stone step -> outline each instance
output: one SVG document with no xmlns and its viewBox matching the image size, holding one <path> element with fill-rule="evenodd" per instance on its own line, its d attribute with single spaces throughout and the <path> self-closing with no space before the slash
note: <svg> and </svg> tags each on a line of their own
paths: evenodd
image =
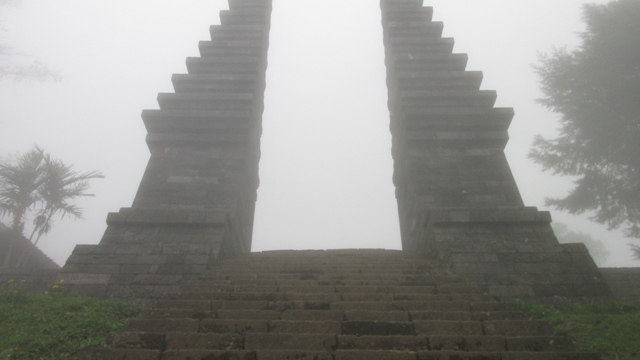
<svg viewBox="0 0 640 360">
<path fill-rule="evenodd" d="M 124 349 L 154 349 L 161 350 L 166 347 L 166 342 L 167 334 L 163 333 L 143 332 L 134 332 L 122 332 L 115 335 L 111 341 L 111 346 L 115 348 Z M 188 334 L 186 333 L 173 333 L 176 334 Z"/>
<path fill-rule="evenodd" d="M 244 319 L 203 319 L 200 323 L 200 332 L 209 333 L 251 333 L 255 332 L 260 333 L 264 333 L 268 332 L 268 320 Z"/>
<path fill-rule="evenodd" d="M 281 313 L 280 311 L 256 309 L 257 310 L 221 310 L 216 312 L 216 319 L 242 319 L 267 320 L 279 320 L 281 317 Z"/>
<path fill-rule="evenodd" d="M 498 352 L 509 351 L 536 351 L 551 351 L 570 352 L 575 350 L 569 338 L 560 336 L 532 337 L 474 336 L 444 335 L 417 336 L 409 335 L 337 335 L 337 349 L 393 350 L 406 350 L 415 351 L 419 350 L 472 351 L 494 351 Z M 245 335 L 238 333 L 165 333 L 125 332 L 116 335 L 111 342 L 112 347 L 122 349 L 174 349 L 241 350 L 245 348 Z M 278 321 L 269 324 L 269 333 L 296 334 L 338 334 L 340 330 L 340 322 L 294 321 Z"/>
<path fill-rule="evenodd" d="M 426 336 L 400 335 L 366 335 L 362 336 L 346 335 L 338 335 L 338 349 L 382 350 L 408 351 L 425 350 L 429 350 L 429 338 Z"/>
<path fill-rule="evenodd" d="M 247 351 L 232 351 L 196 350 L 167 350 L 163 355 L 161 360 L 295 360 L 333 360 L 333 355 L 327 351 L 313 351 L 291 350 L 269 350 Z"/>
<path fill-rule="evenodd" d="M 322 275 L 319 269 L 285 266 L 274 273 L 264 272 L 258 263 L 271 260 L 266 257 L 252 262 L 253 273 L 238 273 L 239 265 L 223 263 L 208 275 L 194 278 L 184 292 L 176 293 L 147 307 L 140 317 L 129 322 L 125 331 L 113 338 L 112 349 L 95 350 L 96 358 L 134 359 L 148 357 L 158 359 L 411 359 L 487 360 L 546 359 L 590 359 L 591 354 L 574 353 L 570 339 L 556 336 L 550 324 L 539 321 L 531 321 L 512 304 L 505 304 L 452 276 L 415 274 L 419 270 L 399 267 L 395 274 L 384 278 L 380 275 L 363 274 L 358 271 Z"/>
<path fill-rule="evenodd" d="M 484 335 L 483 324 L 481 321 L 448 320 L 414 320 L 413 323 L 416 334 L 421 335 L 462 335 L 466 336 L 471 335 L 477 336 Z"/>
<path fill-rule="evenodd" d="M 154 332 L 158 333 L 175 332 L 189 332 L 187 333 L 199 332 L 201 325 L 201 320 L 197 319 L 188 319 L 184 318 L 178 319 L 160 319 L 156 318 L 146 319 L 137 318 L 129 321 L 123 331 L 134 332 Z"/>
<path fill-rule="evenodd" d="M 337 339 L 335 335 L 329 334 L 310 334 L 288 333 L 247 333 L 245 336 L 245 348 L 259 350 L 320 350 L 331 351 L 336 347 Z"/>
<path fill-rule="evenodd" d="M 496 320 L 524 320 L 528 317 L 521 312 L 503 311 L 478 312 L 458 311 L 437 311 L 432 310 L 428 311 L 409 311 L 412 320 L 454 320 L 473 321 Z"/>
<path fill-rule="evenodd" d="M 149 349 L 125 349 L 103 348 L 88 348 L 80 351 L 77 355 L 77 360 L 159 360 L 161 357 L 161 350 Z"/>
<path fill-rule="evenodd" d="M 165 336 L 165 342 L 164 349 L 169 350 L 194 349 L 209 350 L 244 350 L 244 335 L 237 333 L 224 333 L 220 334 L 214 333 L 167 333 Z"/>
<path fill-rule="evenodd" d="M 398 322 L 376 321 L 344 321 L 342 323 L 341 334 L 346 335 L 362 336 L 367 335 L 416 335 L 415 322 Z"/>
<path fill-rule="evenodd" d="M 341 321 L 326 321 L 310 320 L 306 321 L 294 320 L 281 320 L 277 321 L 269 321 L 269 333 L 294 333 L 305 334 L 309 333 L 320 334 L 337 334 L 341 332 Z"/>
<path fill-rule="evenodd" d="M 216 318 L 216 311 L 203 311 L 184 309 L 156 309 L 152 308 L 150 309 L 146 309 L 136 318 L 141 319 L 195 319 Z"/>
<path fill-rule="evenodd" d="M 345 311 L 310 309 L 289 309 L 280 313 L 280 319 L 305 320 L 330 320 L 334 321 L 347 320 L 374 321 L 374 320 L 391 321 L 428 320 L 469 321 L 504 320 L 526 320 L 527 316 L 521 312 L 507 311 L 474 312 L 464 311 L 443 311 L 439 310 L 423 311 L 411 311 L 391 310 L 387 311 L 365 310 L 349 310 Z M 249 311 L 232 313 L 228 311 L 205 311 L 182 309 L 147 309 L 139 315 L 138 319 L 214 319 L 221 316 L 227 318 L 232 315 L 240 317 L 253 317 L 256 311 Z"/>
<path fill-rule="evenodd" d="M 257 282 L 262 282 L 266 284 L 276 283 L 281 283 L 287 281 L 306 281 L 329 282 L 346 285 L 354 285 L 358 283 L 368 283 L 373 284 L 377 283 L 390 284 L 396 283 L 403 285 L 429 285 L 434 286 L 447 284 L 451 285 L 465 283 L 459 278 L 455 277 L 435 276 L 431 276 L 419 274 L 388 273 L 375 275 L 371 274 L 349 274 L 341 272 L 332 275 L 325 273 L 319 274 L 297 273 L 274 273 L 272 274 L 261 271 L 244 272 L 240 270 L 227 273 L 221 272 L 217 274 L 209 276 L 199 276 L 191 281 L 193 283 L 223 284 L 254 284 Z"/>
<path fill-rule="evenodd" d="M 419 255 L 413 255 L 401 254 L 401 251 L 391 250 L 382 250 L 379 252 L 361 252 L 361 250 L 368 251 L 365 249 L 360 250 L 346 251 L 343 253 L 336 252 L 339 250 L 320 250 L 314 253 L 308 250 L 297 251 L 293 250 L 284 250 L 280 253 L 272 252 L 266 252 L 246 254 L 230 259 L 226 262 L 231 264 L 246 263 L 255 263 L 254 260 L 261 262 L 261 265 L 280 264 L 286 263 L 292 265 L 310 263 L 319 264 L 344 263 L 353 263 L 359 261 L 374 260 L 380 263 L 386 263 L 406 264 L 413 265 L 418 263 L 428 265 L 443 264 L 437 260 L 422 259 Z"/>
<path fill-rule="evenodd" d="M 97 349 L 93 348 L 84 350 L 78 355 L 78 359 L 84 360 L 236 360 L 358 360 L 382 359 L 387 360 L 540 360 L 600 360 L 600 355 L 593 353 L 567 352 L 497 352 L 475 351 L 471 352 L 457 351 L 427 351 L 377 350 L 361 350 L 339 349 L 333 353 L 328 351 L 288 350 L 220 350 L 186 349 L 177 350 L 169 349 L 163 352 L 159 350 L 135 349 Z M 274 340 L 265 338 L 261 340 Z"/>
<path fill-rule="evenodd" d="M 365 260 L 361 261 L 357 261 L 341 263 L 334 263 L 329 265 L 323 264 L 301 263 L 303 264 L 288 264 L 285 266 L 278 266 L 278 264 L 272 263 L 264 266 L 260 264 L 253 263 L 244 265 L 236 264 L 229 264 L 226 266 L 218 268 L 211 268 L 217 273 L 221 273 L 230 272 L 235 269 L 260 271 L 261 272 L 298 273 L 318 274 L 326 272 L 353 273 L 385 274 L 394 273 L 416 273 L 428 274 L 432 272 L 430 268 L 420 264 L 415 266 L 408 266 L 405 264 L 382 264 L 378 267 L 371 264 L 372 260 Z M 441 274 L 451 277 L 456 277 L 448 273 Z"/>
<path fill-rule="evenodd" d="M 387 63 L 393 67 L 395 71 L 405 73 L 410 72 L 414 72 L 418 73 L 426 71 L 463 71 L 467 68 L 468 56 L 464 54 L 429 54 L 425 53 L 419 54 L 415 54 L 405 51 L 403 52 L 396 52 L 388 55 Z"/>
<path fill-rule="evenodd" d="M 168 350 L 163 353 L 160 360 L 238 360 L 257 360 L 257 355 L 255 351 L 231 350 L 212 350 L 190 349 L 188 350 Z"/>
<path fill-rule="evenodd" d="M 348 258 L 320 260 L 302 257 L 291 261 L 283 257 L 282 259 L 266 258 L 260 258 L 249 260 L 237 260 L 233 259 L 221 264 L 220 268 L 246 267 L 253 268 L 276 269 L 303 270 L 312 270 L 318 268 L 325 268 L 329 269 L 333 268 L 360 269 L 382 270 L 388 267 L 394 269 L 415 269 L 428 270 L 436 266 L 442 266 L 442 263 L 435 262 L 415 261 L 408 260 L 404 261 L 394 259 L 385 261 L 375 257 L 353 258 Z M 297 256 L 295 254 L 287 256 Z M 379 264 L 379 266 L 374 265 Z"/>
<path fill-rule="evenodd" d="M 376 261 L 376 263 L 393 265 L 412 266 L 418 265 L 427 266 L 442 265 L 442 263 L 437 261 L 429 261 L 416 256 L 408 256 L 401 254 L 389 254 L 373 253 L 367 254 L 363 253 L 359 254 L 353 253 L 333 254 L 328 251 L 321 253 L 303 253 L 303 251 L 291 251 L 287 252 L 284 251 L 279 254 L 259 253 L 254 253 L 227 260 L 226 264 L 241 264 L 250 265 L 271 266 L 275 265 L 279 266 L 284 264 L 288 266 L 327 265 L 345 265 L 349 266 L 358 265 L 372 265 L 369 261 Z M 375 266 L 368 266 L 373 268 Z"/>
<path fill-rule="evenodd" d="M 307 275 L 278 274 L 270 275 L 263 272 L 259 275 L 253 273 L 231 276 L 220 275 L 213 277 L 199 276 L 190 280 L 190 284 L 224 285 L 235 284 L 241 285 L 244 284 L 255 284 L 259 283 L 267 285 L 278 284 L 285 284 L 289 282 L 293 284 L 315 283 L 322 284 L 352 285 L 369 283 L 373 287 L 376 283 L 400 286 L 459 286 L 463 285 L 469 287 L 464 283 L 457 279 L 401 274 L 395 276 L 388 274 L 384 277 L 374 276 L 345 275 L 345 273 L 341 273 L 340 277 L 335 277 L 323 275 L 315 275 L 311 276 Z"/>
<path fill-rule="evenodd" d="M 367 359 L 402 360 L 417 360 L 417 353 L 412 351 L 381 350 L 336 350 L 334 356 L 334 360 L 363 360 Z"/>
<path fill-rule="evenodd" d="M 433 295 L 459 295 L 466 294 L 473 295 L 477 299 L 483 299 L 474 295 L 483 295 L 482 289 L 463 287 L 465 286 L 430 286 L 418 285 L 380 286 L 347 286 L 337 285 L 333 286 L 329 285 L 283 285 L 273 284 L 265 285 L 258 282 L 251 284 L 246 283 L 241 285 L 225 284 L 221 284 L 215 285 L 203 283 L 192 283 L 184 285 L 183 288 L 187 293 L 193 293 L 199 290 L 205 293 L 236 293 L 240 292 L 247 293 L 286 293 L 309 294 L 313 293 L 322 294 L 341 294 L 364 293 L 371 294 L 375 293 L 382 294 L 408 294 Z M 487 300 L 491 297 L 483 297 Z"/>
<path fill-rule="evenodd" d="M 600 354 L 584 352 L 506 352 L 501 354 L 501 360 L 601 360 Z M 460 358 L 461 360 L 465 360 L 464 358 Z M 451 356 L 450 359 L 454 359 Z M 425 359 L 429 360 L 431 359 L 427 358 Z"/>
<path fill-rule="evenodd" d="M 395 310 L 419 312 L 439 311 L 458 312 L 496 312 L 513 311 L 514 305 L 510 304 L 460 301 L 444 301 L 422 300 L 418 301 L 381 299 L 377 301 L 370 299 L 374 296 L 358 293 L 363 296 L 350 297 L 346 295 L 348 301 L 323 301 L 319 299 L 311 300 L 185 300 L 178 299 L 161 300 L 152 305 L 148 310 L 189 310 L 193 312 L 226 311 L 236 310 L 273 311 L 280 312 L 293 309 L 310 309 L 344 311 L 359 310 L 384 311 L 391 311 Z"/>
<path fill-rule="evenodd" d="M 345 321 L 376 321 L 403 322 L 411 321 L 410 312 L 406 311 L 396 311 L 394 310 L 382 311 L 359 309 L 354 310 L 343 311 L 343 317 Z"/>
</svg>

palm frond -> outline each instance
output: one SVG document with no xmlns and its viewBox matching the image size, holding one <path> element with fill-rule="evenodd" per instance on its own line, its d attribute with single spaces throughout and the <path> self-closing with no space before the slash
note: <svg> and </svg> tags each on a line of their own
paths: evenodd
<svg viewBox="0 0 640 360">
<path fill-rule="evenodd" d="M 72 166 L 52 157 L 35 145 L 30 151 L 15 158 L 12 162 L 0 163 L 0 216 L 12 216 L 12 228 L 22 230 L 27 212 L 34 212 L 32 238 L 37 233 L 36 244 L 41 236 L 49 232 L 52 226 L 52 217 L 59 213 L 62 220 L 66 217 L 82 218 L 82 208 L 73 205 L 72 201 L 77 197 L 95 196 L 88 192 L 90 179 L 105 178 L 100 171 L 92 171 L 84 173 L 78 173 Z"/>
</svg>

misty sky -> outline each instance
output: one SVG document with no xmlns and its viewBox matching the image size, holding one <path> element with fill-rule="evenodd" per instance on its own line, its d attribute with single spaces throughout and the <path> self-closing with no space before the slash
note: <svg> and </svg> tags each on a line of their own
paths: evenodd
<svg viewBox="0 0 640 360">
<path fill-rule="evenodd" d="M 262 154 L 253 250 L 282 249 L 381 247 L 396 249 L 400 247 L 397 211 L 391 179 L 392 167 L 379 0 L 274 0 L 263 122 Z M 208 26 L 219 22 L 218 11 L 227 8 L 226 0 L 97 0 L 89 1 L 71 0 L 49 1 L 25 0 L 0 8 L 0 44 L 9 44 L 19 53 L 10 60 L 27 63 L 35 58 L 61 74 L 61 82 L 0 82 L 0 155 L 24 151 L 35 143 L 82 171 L 101 170 L 108 178 L 93 181 L 94 198 L 77 202 L 85 209 L 85 220 L 57 223 L 49 236 L 41 241 L 43 250 L 62 264 L 77 243 L 98 243 L 104 230 L 107 213 L 130 206 L 150 154 L 144 141 L 146 132 L 140 117 L 141 110 L 158 108 L 156 99 L 158 92 L 172 92 L 171 73 L 186 73 L 185 57 L 198 56 L 197 41 L 209 39 Z M 536 105 L 535 99 L 541 96 L 533 69 L 539 51 L 550 51 L 553 46 L 577 45 L 577 32 L 584 30 L 580 18 L 581 0 L 425 0 L 425 5 L 433 6 L 436 20 L 444 21 L 446 37 L 455 37 L 455 52 L 470 54 L 468 69 L 484 71 L 483 89 L 498 90 L 497 106 L 516 109 L 506 153 L 526 205 L 543 208 L 544 196 L 563 196 L 571 186 L 570 179 L 553 178 L 525 157 L 534 134 L 554 135 L 557 116 Z M 606 241 L 612 254 L 607 266 L 635 266 L 622 235 L 585 220 L 554 212 L 554 219 L 569 224 L 573 231 L 587 232 Z"/>
</svg>

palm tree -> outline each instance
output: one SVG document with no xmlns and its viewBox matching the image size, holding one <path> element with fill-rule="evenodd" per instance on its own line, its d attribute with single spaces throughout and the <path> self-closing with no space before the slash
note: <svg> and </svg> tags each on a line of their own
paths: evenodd
<svg viewBox="0 0 640 360">
<path fill-rule="evenodd" d="M 43 205 L 35 214 L 33 222 L 34 227 L 29 240 L 37 244 L 41 236 L 48 233 L 52 226 L 51 219 L 55 214 L 60 213 L 62 220 L 66 216 L 78 218 L 82 218 L 82 209 L 68 202 L 78 197 L 88 197 L 96 195 L 85 193 L 89 188 L 89 180 L 104 177 L 99 171 L 95 171 L 79 174 L 70 166 L 57 159 L 48 159 L 44 175 L 44 181 L 37 191 L 39 200 Z M 38 234 L 34 242 L 33 238 L 36 233 Z"/>
<path fill-rule="evenodd" d="M 52 217 L 57 214 L 61 214 L 61 219 L 68 215 L 77 218 L 82 218 L 82 209 L 70 203 L 75 197 L 94 196 L 85 192 L 89 189 L 89 180 L 96 178 L 103 178 L 102 173 L 95 171 L 78 174 L 71 166 L 53 158 L 35 145 L 30 151 L 18 157 L 11 163 L 0 163 L 0 216 L 8 216 L 12 217 L 11 226 L 12 236 L 1 267 L 18 266 L 25 261 L 26 250 L 17 259 L 13 253 L 14 244 L 21 239 L 35 243 L 45 234 L 49 232 L 52 226 Z M 34 214 L 33 229 L 28 240 L 23 235 L 25 218 L 30 211 Z"/>
<path fill-rule="evenodd" d="M 17 158 L 14 164 L 0 163 L 0 216 L 8 215 L 12 217 L 11 229 L 18 233 L 22 233 L 24 226 L 24 218 L 26 214 L 35 204 L 38 200 L 37 190 L 43 185 L 45 169 L 48 157 L 43 150 L 35 146 L 33 149 Z"/>
</svg>

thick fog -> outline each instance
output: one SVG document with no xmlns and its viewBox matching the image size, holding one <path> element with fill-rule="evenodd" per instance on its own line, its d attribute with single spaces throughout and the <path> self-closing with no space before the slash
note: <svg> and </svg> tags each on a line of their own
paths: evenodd
<svg viewBox="0 0 640 360">
<path fill-rule="evenodd" d="M 379 0 L 274 0 L 263 122 L 262 154 L 253 250 L 372 247 L 398 249 L 400 245 L 397 211 L 391 179 L 392 166 Z M 171 73 L 186 73 L 185 57 L 198 56 L 197 41 L 208 39 L 209 24 L 219 23 L 218 11 L 227 8 L 226 0 L 49 1 L 22 0 L 0 7 L 0 45 L 10 45 L 16 53 L 10 61 L 28 63 L 36 59 L 61 75 L 61 82 L 0 81 L 0 155 L 22 152 L 36 144 L 82 171 L 101 170 L 107 178 L 92 181 L 93 198 L 81 199 L 85 220 L 57 222 L 49 235 L 41 241 L 41 248 L 61 265 L 77 243 L 96 244 L 104 231 L 106 214 L 130 206 L 150 154 L 144 141 L 146 132 L 140 118 L 140 110 L 157 108 L 156 96 L 160 92 L 172 92 Z M 544 196 L 563 196 L 571 186 L 571 179 L 553 177 L 526 158 L 534 134 L 554 135 L 557 115 L 548 112 L 534 101 L 541 96 L 532 66 L 537 60 L 537 51 L 548 52 L 555 46 L 578 44 L 577 32 L 582 31 L 581 0 L 432 0 L 424 3 L 435 8 L 435 20 L 445 21 L 445 36 L 456 39 L 455 52 L 470 54 L 468 69 L 484 71 L 483 89 L 498 90 L 497 107 L 514 107 L 516 115 L 511 126 L 507 156 L 526 205 L 544 209 Z M 602 226 L 554 210 L 553 217 L 575 231 L 589 233 L 605 242 L 611 254 L 606 266 L 635 266 L 621 232 L 609 232 Z M 605 4 L 605 0 L 590 1 Z"/>
</svg>

